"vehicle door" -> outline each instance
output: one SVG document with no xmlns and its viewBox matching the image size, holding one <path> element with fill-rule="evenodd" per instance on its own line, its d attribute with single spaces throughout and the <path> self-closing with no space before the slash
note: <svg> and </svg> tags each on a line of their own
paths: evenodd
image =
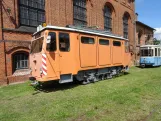
<svg viewBox="0 0 161 121">
<path fill-rule="evenodd" d="M 72 46 L 70 35 L 70 33 L 64 32 L 58 32 L 59 50 L 59 59 L 60 71 L 60 75 L 67 74 L 72 74 L 72 71 L 74 67 L 73 68 L 73 63 L 74 59 L 72 59 L 73 55 L 72 56 L 73 51 L 72 48 L 71 44 Z"/>
</svg>

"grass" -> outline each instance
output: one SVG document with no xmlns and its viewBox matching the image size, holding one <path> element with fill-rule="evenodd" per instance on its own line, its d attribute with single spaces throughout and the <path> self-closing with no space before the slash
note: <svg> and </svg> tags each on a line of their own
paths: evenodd
<svg viewBox="0 0 161 121">
<path fill-rule="evenodd" d="M 0 87 L 0 121 L 99 121 L 160 121 L 161 119 L 161 68 L 150 68 L 142 69 L 133 67 L 128 75 L 124 75 L 113 79 L 102 81 L 95 83 L 87 85 L 72 84 L 58 85 L 52 85 L 52 87 L 42 90 L 38 90 L 30 86 L 29 87 L 29 82 L 22 84 L 12 85 L 4 87 Z"/>
</svg>

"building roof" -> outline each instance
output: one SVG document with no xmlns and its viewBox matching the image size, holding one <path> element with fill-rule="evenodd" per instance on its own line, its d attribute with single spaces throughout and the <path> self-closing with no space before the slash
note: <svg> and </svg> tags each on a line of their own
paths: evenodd
<svg viewBox="0 0 161 121">
<path fill-rule="evenodd" d="M 44 27 L 35 33 L 34 34 L 34 35 L 38 33 L 47 29 L 60 30 L 69 31 L 82 33 L 95 35 L 107 37 L 115 38 L 123 40 L 129 40 L 125 38 L 124 38 L 121 36 L 113 34 L 112 33 L 108 31 L 98 30 L 86 28 L 80 27 L 71 26 L 63 27 L 53 26 L 47 25 L 49 26 Z"/>
<path fill-rule="evenodd" d="M 153 28 L 139 21 L 136 21 L 136 24 L 140 24 L 149 28 L 153 30 L 157 30 Z"/>
</svg>

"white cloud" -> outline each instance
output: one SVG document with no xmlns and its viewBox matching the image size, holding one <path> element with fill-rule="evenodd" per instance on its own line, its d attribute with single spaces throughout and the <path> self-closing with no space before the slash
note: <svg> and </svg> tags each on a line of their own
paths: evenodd
<svg viewBox="0 0 161 121">
<path fill-rule="evenodd" d="M 161 27 L 159 28 L 155 28 L 156 30 L 154 34 L 154 37 L 160 40 L 161 40 Z"/>
</svg>

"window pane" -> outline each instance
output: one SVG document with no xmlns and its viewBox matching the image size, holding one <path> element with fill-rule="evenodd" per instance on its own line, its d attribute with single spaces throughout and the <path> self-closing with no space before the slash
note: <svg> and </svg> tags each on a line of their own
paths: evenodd
<svg viewBox="0 0 161 121">
<path fill-rule="evenodd" d="M 160 56 L 160 48 L 158 48 L 158 56 Z"/>
<path fill-rule="evenodd" d="M 104 11 L 104 29 L 110 31 L 112 31 L 112 10 L 107 6 L 105 6 Z"/>
<path fill-rule="evenodd" d="M 74 0 L 73 3 L 73 11 L 74 19 L 73 17 L 74 25 L 82 25 L 86 26 L 87 25 L 86 18 L 87 18 L 86 11 L 86 0 Z"/>
<path fill-rule="evenodd" d="M 109 40 L 100 39 L 99 42 L 100 45 L 109 45 Z"/>
<path fill-rule="evenodd" d="M 47 44 L 47 50 L 50 51 L 56 51 L 56 33 L 55 32 L 51 32 L 47 35 L 50 36 L 51 36 L 51 43 Z"/>
<path fill-rule="evenodd" d="M 155 56 L 157 56 L 157 48 L 155 48 Z"/>
<path fill-rule="evenodd" d="M 16 70 L 28 68 L 28 64 L 25 63 L 28 63 L 28 55 L 25 54 L 27 53 L 18 53 L 14 55 L 13 58 L 13 64 L 14 70 Z"/>
<path fill-rule="evenodd" d="M 128 38 L 128 16 L 126 15 L 124 15 L 123 20 L 123 26 L 124 38 Z"/>
<path fill-rule="evenodd" d="M 20 24 L 30 26 L 35 26 L 35 27 L 43 23 L 44 21 L 45 23 L 45 1 L 43 0 L 20 0 L 19 8 L 21 9 L 19 9 L 20 15 Z"/>
<path fill-rule="evenodd" d="M 113 46 L 121 46 L 121 42 L 117 41 L 113 41 Z"/>
<path fill-rule="evenodd" d="M 31 53 L 38 53 L 42 51 L 43 43 L 44 37 L 42 37 L 37 39 L 33 41 L 32 40 L 31 47 Z"/>
<path fill-rule="evenodd" d="M 59 33 L 59 47 L 60 51 L 68 52 L 70 49 L 70 45 L 69 34 L 67 33 Z"/>
<path fill-rule="evenodd" d="M 94 44 L 94 38 L 86 37 L 81 37 L 81 42 L 84 44 Z"/>
</svg>

